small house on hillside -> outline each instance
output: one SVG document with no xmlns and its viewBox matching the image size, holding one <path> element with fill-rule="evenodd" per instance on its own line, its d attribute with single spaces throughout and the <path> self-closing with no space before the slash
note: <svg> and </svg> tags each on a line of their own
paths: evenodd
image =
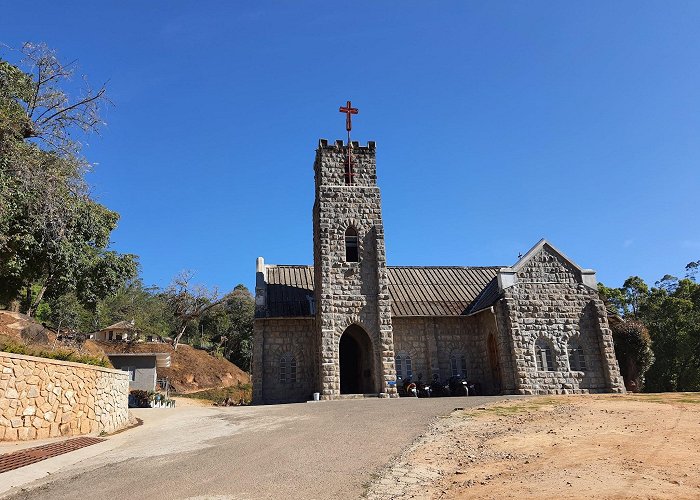
<svg viewBox="0 0 700 500">
<path fill-rule="evenodd" d="M 129 373 L 129 390 L 135 390 L 154 391 L 156 386 L 158 368 L 168 368 L 171 364 L 171 358 L 169 353 L 106 353 L 110 361 L 115 368 Z"/>
<path fill-rule="evenodd" d="M 121 321 L 107 327 L 94 333 L 94 339 L 98 341 L 127 341 L 134 340 L 138 333 L 133 320 L 129 321 Z"/>
</svg>

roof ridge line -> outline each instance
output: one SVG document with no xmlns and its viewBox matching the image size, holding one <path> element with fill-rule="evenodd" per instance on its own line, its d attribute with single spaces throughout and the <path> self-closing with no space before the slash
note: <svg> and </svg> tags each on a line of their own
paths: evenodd
<svg viewBox="0 0 700 500">
<path fill-rule="evenodd" d="M 387 265 L 387 268 L 407 268 L 416 269 L 439 268 L 470 269 L 499 269 L 507 266 L 500 265 L 486 266 L 470 266 L 448 265 L 432 265 L 424 266 L 402 265 Z"/>
</svg>

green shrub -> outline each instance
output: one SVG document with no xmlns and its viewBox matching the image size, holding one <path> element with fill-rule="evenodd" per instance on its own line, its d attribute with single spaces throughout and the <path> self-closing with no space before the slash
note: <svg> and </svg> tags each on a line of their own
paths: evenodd
<svg viewBox="0 0 700 500">
<path fill-rule="evenodd" d="M 151 396 L 148 391 L 140 390 L 131 390 L 130 393 L 130 402 L 134 407 L 141 408 L 146 408 L 150 407 Z"/>
<path fill-rule="evenodd" d="M 628 391 L 639 392 L 643 387 L 645 374 L 654 361 L 654 355 L 652 349 L 652 342 L 648 330 L 641 322 L 632 320 L 625 320 L 619 323 L 612 325 L 612 329 L 616 355 L 622 376 Z"/>
<path fill-rule="evenodd" d="M 55 350 L 57 351 L 47 351 L 31 347 L 11 339 L 4 338 L 0 340 L 0 351 L 16 354 L 73 362 L 103 367 L 111 367 L 111 365 L 105 357 L 99 357 L 79 354 L 69 351 Z"/>
</svg>

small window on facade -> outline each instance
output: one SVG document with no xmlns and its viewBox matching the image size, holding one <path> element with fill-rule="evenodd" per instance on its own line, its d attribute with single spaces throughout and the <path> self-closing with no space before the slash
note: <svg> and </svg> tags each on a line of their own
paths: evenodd
<svg viewBox="0 0 700 500">
<path fill-rule="evenodd" d="M 550 345 L 547 341 L 543 339 L 538 339 L 535 345 L 535 352 L 537 367 L 538 371 L 554 371 L 554 361 L 553 356 L 552 349 Z"/>
<path fill-rule="evenodd" d="M 398 378 L 403 379 L 412 378 L 412 363 L 410 355 L 406 353 L 398 353 L 395 358 L 396 372 Z"/>
<path fill-rule="evenodd" d="M 121 368 L 121 370 L 129 373 L 129 380 L 131 381 L 135 381 L 135 370 L 136 368 L 132 366 L 125 366 Z"/>
<path fill-rule="evenodd" d="M 280 357 L 280 383 L 284 384 L 289 383 L 296 383 L 297 379 L 297 368 L 296 361 L 295 357 L 288 353 Z"/>
<path fill-rule="evenodd" d="M 450 362 L 451 372 L 452 376 L 459 376 L 467 378 L 466 355 L 459 353 L 453 353 L 450 357 Z"/>
<path fill-rule="evenodd" d="M 346 258 L 346 262 L 359 262 L 358 236 L 356 231 L 353 227 L 349 227 L 345 233 L 345 242 Z"/>
<path fill-rule="evenodd" d="M 578 341 L 574 340 L 569 342 L 569 363 L 571 371 L 580 371 L 584 372 L 587 371 L 586 362 L 584 352 L 581 346 Z"/>
</svg>

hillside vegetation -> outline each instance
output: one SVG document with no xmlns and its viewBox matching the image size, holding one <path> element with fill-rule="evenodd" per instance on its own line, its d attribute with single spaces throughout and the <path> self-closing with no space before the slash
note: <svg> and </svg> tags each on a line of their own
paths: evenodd
<svg viewBox="0 0 700 500">
<path fill-rule="evenodd" d="M 8 352 L 79 362 L 111 367 L 107 354 L 126 353 L 165 352 L 171 355 L 171 367 L 158 369 L 158 378 L 169 378 L 173 390 L 179 393 L 184 393 L 246 385 L 250 382 L 249 374 L 226 359 L 181 343 L 176 351 L 169 343 L 125 342 L 101 342 L 89 340 L 79 343 L 64 343 L 50 330 L 23 314 L 0 310 L 0 350 Z"/>
</svg>

